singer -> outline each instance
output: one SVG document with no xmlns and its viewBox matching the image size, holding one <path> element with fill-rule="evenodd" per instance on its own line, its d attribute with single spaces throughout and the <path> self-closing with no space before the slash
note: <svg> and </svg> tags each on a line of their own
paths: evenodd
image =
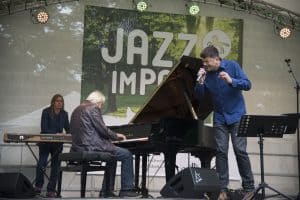
<svg viewBox="0 0 300 200">
<path fill-rule="evenodd" d="M 246 113 L 245 102 L 241 91 L 248 91 L 251 87 L 251 83 L 237 62 L 223 59 L 220 58 L 218 50 L 213 46 L 208 46 L 201 52 L 200 56 L 202 59 L 204 67 L 199 69 L 197 82 L 195 88 L 195 96 L 201 101 L 207 91 L 211 95 L 214 106 L 214 120 L 213 118 L 214 125 L 215 139 L 217 148 L 216 161 L 216 168 L 219 175 L 219 178 L 221 189 L 218 200 L 224 200 L 228 199 L 227 195 L 229 179 L 228 158 L 229 135 L 231 138 L 240 174 L 242 178 L 242 184 L 244 196 L 242 200 L 250 199 L 254 196 L 254 180 L 250 161 L 246 151 L 247 143 L 247 139 L 244 137 L 237 137 L 237 133 L 241 116 Z"/>
</svg>

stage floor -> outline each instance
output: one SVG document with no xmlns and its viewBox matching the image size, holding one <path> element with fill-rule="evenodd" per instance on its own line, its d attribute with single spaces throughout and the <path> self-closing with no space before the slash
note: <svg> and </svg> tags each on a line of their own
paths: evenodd
<svg viewBox="0 0 300 200">
<path fill-rule="evenodd" d="M 159 193 L 153 193 L 152 195 L 147 198 L 138 197 L 132 198 L 105 198 L 89 197 L 83 198 L 89 200 L 89 199 L 93 200 L 104 199 L 116 200 L 131 199 L 171 199 L 169 200 L 175 199 L 173 200 L 180 199 L 187 199 L 185 198 L 165 198 L 161 197 Z M 69 196 L 70 197 L 53 198 L 49 198 L 42 196 L 37 196 L 33 198 L 24 198 L 24 200 L 36 200 L 40 199 L 47 200 L 51 200 L 56 199 L 61 200 L 65 199 L 67 200 L 71 199 L 74 200 L 78 200 L 82 199 L 82 198 L 74 196 L 73 197 Z M 278 200 L 280 200 L 287 199 L 279 196 L 274 196 L 272 197 L 267 195 L 267 199 Z M 291 198 L 296 200 L 296 196 L 287 195 Z M 208 200 L 205 198 L 197 198 L 197 200 Z M 240 198 L 233 198 L 229 200 L 240 200 Z M 0 200 L 5 199 L 7 200 L 8 198 L 1 198 L 0 196 Z M 14 198 L 9 198 L 9 199 L 13 199 Z M 255 199 L 259 199 L 261 198 L 257 198 Z M 19 198 L 18 198 L 19 200 L 21 199 Z M 194 199 L 189 199 L 192 200 Z"/>
</svg>

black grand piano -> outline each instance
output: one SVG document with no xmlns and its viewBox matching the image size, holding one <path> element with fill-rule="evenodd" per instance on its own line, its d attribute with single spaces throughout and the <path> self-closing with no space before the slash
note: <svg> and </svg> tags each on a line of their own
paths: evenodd
<svg viewBox="0 0 300 200">
<path fill-rule="evenodd" d="M 201 59 L 185 56 L 183 56 L 178 64 L 172 70 L 167 77 L 159 86 L 148 100 L 131 121 L 129 125 L 113 126 L 109 127 L 116 132 L 125 134 L 128 140 L 116 144 L 118 145 L 127 148 L 135 155 L 135 183 L 137 188 L 139 184 L 139 167 L 140 157 L 142 157 L 142 184 L 141 188 L 143 196 L 147 196 L 148 192 L 146 188 L 147 155 L 154 153 L 164 153 L 166 181 L 175 175 L 176 155 L 179 152 L 183 152 L 190 153 L 200 159 L 201 163 L 201 167 L 210 167 L 211 158 L 215 155 L 215 143 L 213 138 L 214 134 L 212 128 L 204 125 L 203 120 L 212 112 L 212 101 L 208 95 L 200 102 L 194 98 L 194 88 L 196 81 L 198 71 L 202 63 Z"/>
</svg>

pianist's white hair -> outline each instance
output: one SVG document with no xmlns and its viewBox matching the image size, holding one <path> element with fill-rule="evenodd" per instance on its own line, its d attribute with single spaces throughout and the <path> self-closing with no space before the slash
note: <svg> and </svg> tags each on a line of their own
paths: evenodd
<svg viewBox="0 0 300 200">
<path fill-rule="evenodd" d="M 99 91 L 98 90 L 91 92 L 86 99 L 87 100 L 93 103 L 100 103 L 104 104 L 105 102 L 105 98 L 106 100 L 105 96 Z"/>
</svg>

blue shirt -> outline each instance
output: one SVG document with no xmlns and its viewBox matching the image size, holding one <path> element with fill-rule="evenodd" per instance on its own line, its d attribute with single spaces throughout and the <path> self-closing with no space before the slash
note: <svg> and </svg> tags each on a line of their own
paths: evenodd
<svg viewBox="0 0 300 200">
<path fill-rule="evenodd" d="M 214 110 L 214 123 L 225 124 L 229 125 L 234 123 L 240 121 L 242 115 L 246 114 L 245 102 L 242 94 L 242 90 L 247 91 L 251 89 L 251 83 L 244 72 L 240 66 L 237 62 L 228 60 L 222 59 L 220 67 L 217 71 L 213 71 L 207 72 L 205 80 L 203 85 L 196 83 L 195 90 L 195 96 L 201 101 L 202 97 L 208 92 L 212 98 Z M 223 80 L 218 77 L 221 71 L 227 72 L 232 79 L 232 84 L 228 84 Z"/>
</svg>

